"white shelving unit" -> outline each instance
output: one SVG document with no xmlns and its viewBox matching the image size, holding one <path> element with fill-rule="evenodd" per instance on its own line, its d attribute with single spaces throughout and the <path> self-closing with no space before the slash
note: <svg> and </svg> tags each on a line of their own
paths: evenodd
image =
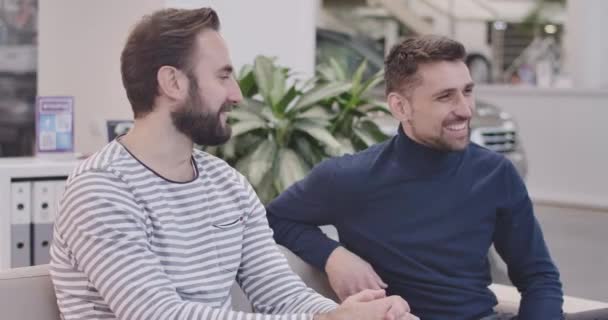
<svg viewBox="0 0 608 320">
<path fill-rule="evenodd" d="M 63 185 L 67 177 L 77 165 L 79 161 L 73 158 L 69 159 L 48 159 L 35 157 L 29 158 L 0 158 L 0 270 L 23 265 L 25 261 L 29 261 L 33 264 L 37 264 L 38 257 L 34 255 L 33 249 L 37 241 L 41 241 L 47 250 L 50 246 L 50 240 L 39 240 L 43 232 L 37 232 L 37 223 L 44 222 L 47 229 L 51 228 L 56 209 L 55 202 L 60 197 L 63 190 Z M 29 230 L 31 234 L 19 243 L 13 243 L 18 232 L 12 233 L 12 227 L 15 223 L 19 225 L 18 230 Z M 16 250 L 26 249 L 29 247 L 29 256 L 15 262 Z M 47 237 L 51 235 L 43 235 Z"/>
</svg>

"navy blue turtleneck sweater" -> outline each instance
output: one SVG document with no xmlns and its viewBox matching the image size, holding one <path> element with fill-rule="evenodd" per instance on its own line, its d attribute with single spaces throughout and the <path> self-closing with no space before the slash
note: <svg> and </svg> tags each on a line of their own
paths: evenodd
<svg viewBox="0 0 608 320">
<path fill-rule="evenodd" d="M 398 135 L 383 143 L 356 154 L 327 160 L 318 165 L 305 179 L 293 185 L 268 205 L 268 219 L 275 233 L 275 240 L 299 255 L 306 261 L 323 270 L 328 256 L 339 244 L 368 261 L 388 286 L 387 293 L 400 295 L 410 303 L 413 312 L 424 320 L 443 319 L 478 319 L 492 313 L 497 300 L 488 287 L 491 282 L 487 253 L 492 242 L 508 266 L 510 278 L 522 294 L 519 320 L 561 319 L 562 292 L 559 274 L 546 247 L 541 230 L 533 214 L 533 208 L 524 184 L 511 163 L 501 155 L 472 143 L 462 152 L 443 152 L 415 143 L 400 129 Z M 315 226 L 333 224 L 338 230 L 340 243 L 328 238 Z"/>
</svg>

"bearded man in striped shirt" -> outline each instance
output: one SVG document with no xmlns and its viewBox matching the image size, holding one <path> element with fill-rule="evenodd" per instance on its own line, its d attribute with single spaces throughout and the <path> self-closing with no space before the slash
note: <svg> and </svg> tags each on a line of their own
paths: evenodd
<svg viewBox="0 0 608 320">
<path fill-rule="evenodd" d="M 385 297 L 384 291 L 365 291 L 350 298 L 339 306 L 308 288 L 290 269 L 274 242 L 267 222 L 264 208 L 246 179 L 221 160 L 193 148 L 193 144 L 218 145 L 228 141 L 231 131 L 226 119 L 231 107 L 243 99 L 234 75 L 227 48 L 219 32 L 219 18 L 211 8 L 193 10 L 166 9 L 146 17 L 139 22 L 129 36 L 121 57 L 122 81 L 134 113 L 135 123 L 130 132 L 117 138 L 81 164 L 70 176 L 55 225 L 52 251 L 51 274 L 63 319 L 299 319 L 336 320 L 415 319 L 405 301 L 398 297 Z M 236 279 L 258 314 L 231 311 L 230 289 Z"/>
</svg>

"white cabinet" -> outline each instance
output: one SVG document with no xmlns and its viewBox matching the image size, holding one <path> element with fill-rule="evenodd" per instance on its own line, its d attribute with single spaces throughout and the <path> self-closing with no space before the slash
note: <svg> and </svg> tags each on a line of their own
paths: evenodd
<svg viewBox="0 0 608 320">
<path fill-rule="evenodd" d="M 78 160 L 54 160 L 23 157 L 25 158 L 0 158 L 0 269 L 49 263 L 49 251 L 52 238 L 52 227 L 59 200 L 65 188 L 65 181 L 67 177 L 78 164 Z"/>
</svg>

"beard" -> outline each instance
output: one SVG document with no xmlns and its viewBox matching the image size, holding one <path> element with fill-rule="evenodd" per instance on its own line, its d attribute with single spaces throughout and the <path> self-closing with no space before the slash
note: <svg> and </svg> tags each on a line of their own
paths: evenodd
<svg viewBox="0 0 608 320">
<path fill-rule="evenodd" d="M 188 98 L 178 110 L 171 112 L 172 121 L 177 130 L 187 136 L 196 144 L 206 146 L 215 146 L 223 144 L 229 140 L 232 132 L 231 128 L 227 123 L 223 123 L 220 116 L 224 112 L 228 112 L 233 107 L 229 104 L 224 104 L 216 113 L 212 112 L 208 104 L 199 93 L 198 81 L 194 75 L 189 74 L 188 77 L 190 82 Z"/>
<path fill-rule="evenodd" d="M 437 146 L 440 150 L 449 152 L 456 151 L 461 151 L 467 148 L 470 142 L 470 138 L 471 134 L 470 124 L 467 124 L 467 136 L 461 140 L 455 141 L 451 139 L 445 137 L 443 130 L 439 138 L 436 142 Z"/>
<path fill-rule="evenodd" d="M 444 122 L 441 126 L 441 130 L 438 135 L 429 137 L 430 136 L 420 140 L 424 141 L 423 145 L 424 144 L 433 148 L 440 151 L 450 152 L 457 151 L 461 151 L 467 148 L 467 147 L 470 142 L 471 131 L 470 126 L 470 120 L 467 120 L 466 128 L 467 130 L 467 135 L 461 139 L 454 139 L 447 136 L 443 128 L 451 122 L 456 121 L 454 120 Z M 419 138 L 424 136 L 418 129 L 413 122 L 409 122 L 411 129 L 414 136 Z M 457 120 L 464 121 L 459 119 Z"/>
</svg>

